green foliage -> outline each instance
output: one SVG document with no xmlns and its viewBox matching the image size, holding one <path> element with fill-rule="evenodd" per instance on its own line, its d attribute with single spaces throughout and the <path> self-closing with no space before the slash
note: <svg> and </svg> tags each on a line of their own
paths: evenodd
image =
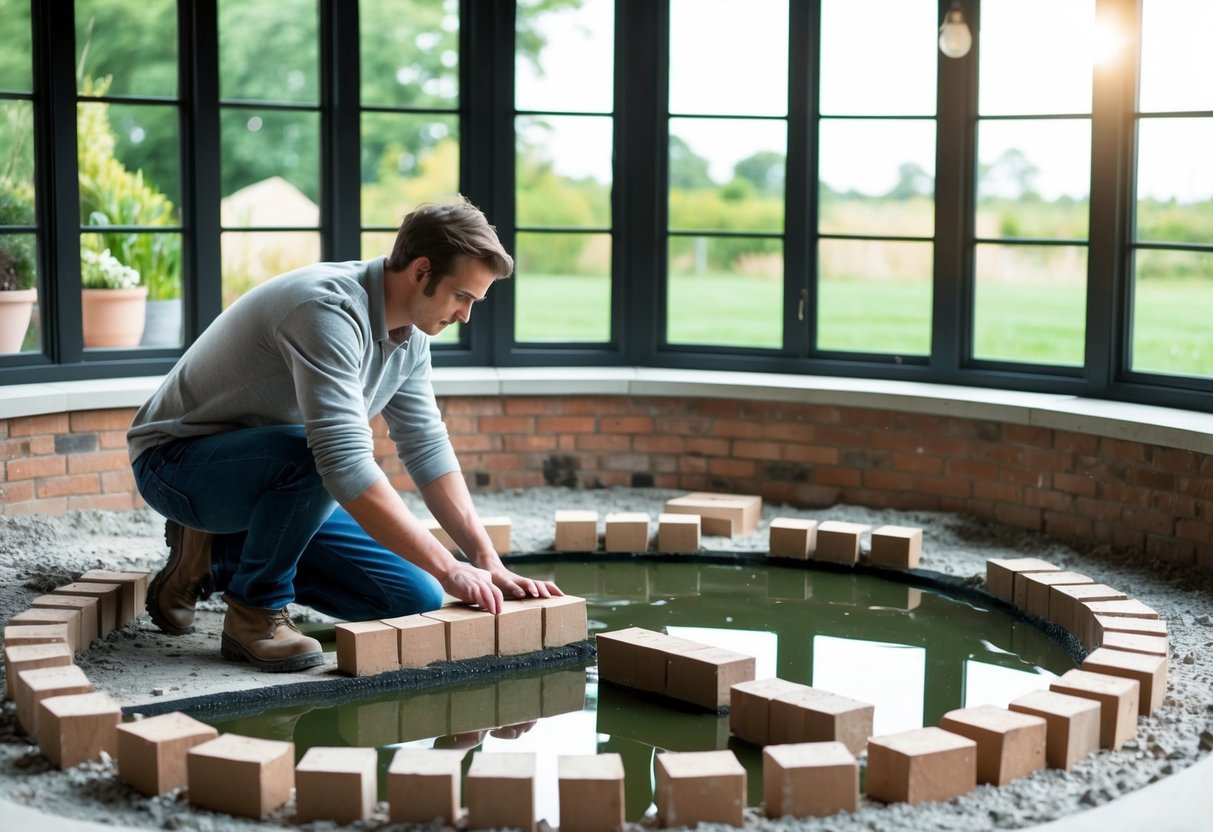
<svg viewBox="0 0 1213 832">
<path fill-rule="evenodd" d="M 87 225 L 102 228 L 106 226 L 170 226 L 176 224 L 174 206 L 165 195 L 145 181 L 142 170 L 131 172 L 115 155 L 116 138 L 109 121 L 108 104 L 98 102 L 81 104 L 78 108 L 78 155 L 81 214 Z M 167 234 L 99 231 L 82 236 L 82 246 L 94 252 L 109 250 L 122 263 L 136 270 L 147 287 L 150 299 L 171 299 L 180 295 L 180 242 L 177 234 Z M 86 95 L 104 95 L 111 81 L 107 78 L 96 82 L 84 78 L 81 86 Z"/>
<path fill-rule="evenodd" d="M 82 252 L 81 272 L 83 289 L 132 289 L 138 287 L 140 279 L 139 273 L 135 269 L 124 265 L 106 249 L 98 252 L 85 248 Z"/>
<path fill-rule="evenodd" d="M 0 234 L 0 291 L 32 289 L 36 282 L 36 264 L 33 236 L 28 234 Z M 0 226 L 29 224 L 32 220 L 33 204 L 31 197 L 6 180 L 0 178 Z"/>
</svg>

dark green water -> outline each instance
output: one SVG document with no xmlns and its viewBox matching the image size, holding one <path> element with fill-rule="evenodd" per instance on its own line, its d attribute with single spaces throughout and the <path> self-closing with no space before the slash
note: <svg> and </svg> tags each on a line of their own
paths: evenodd
<svg viewBox="0 0 1213 832">
<path fill-rule="evenodd" d="M 591 634 L 631 626 L 645 627 L 755 655 L 758 678 L 775 675 L 875 704 L 876 735 L 936 724 L 947 710 L 987 703 L 1002 705 L 1026 691 L 1047 687 L 1049 677 L 1075 666 L 1065 652 L 1031 625 L 931 590 L 923 590 L 875 577 L 763 565 L 720 565 L 621 561 L 604 563 L 567 562 L 522 565 L 518 570 L 536 577 L 554 578 L 564 591 L 587 598 Z M 374 746 L 380 749 L 380 795 L 388 763 L 397 747 L 462 747 L 472 750 L 536 752 L 540 816 L 557 823 L 556 757 L 561 754 L 618 752 L 626 765 L 627 817 L 637 821 L 652 805 L 652 760 L 655 750 L 687 751 L 732 748 L 747 769 L 750 805 L 762 802 L 761 750 L 730 737 L 727 717 L 598 681 L 596 668 L 565 670 L 388 695 L 337 705 L 306 705 L 213 723 L 222 731 L 294 741 L 298 757 L 312 746 Z"/>
</svg>

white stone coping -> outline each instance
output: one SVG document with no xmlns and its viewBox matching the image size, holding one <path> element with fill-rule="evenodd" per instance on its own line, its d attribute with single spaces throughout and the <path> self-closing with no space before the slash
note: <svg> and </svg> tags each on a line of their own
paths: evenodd
<svg viewBox="0 0 1213 832">
<path fill-rule="evenodd" d="M 435 368 L 434 385 L 438 396 L 523 396 L 614 395 L 662 397 L 736 399 L 878 409 L 980 420 L 1069 431 L 1213 454 L 1213 414 L 1058 394 L 1033 393 L 929 383 L 838 377 L 626 367 L 549 367 L 541 368 Z M 0 419 L 84 410 L 141 406 L 161 380 L 157 376 L 0 386 Z"/>
</svg>

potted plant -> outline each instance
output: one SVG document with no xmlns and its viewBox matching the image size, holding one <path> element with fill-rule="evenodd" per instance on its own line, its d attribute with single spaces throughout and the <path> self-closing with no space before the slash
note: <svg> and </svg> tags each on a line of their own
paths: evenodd
<svg viewBox="0 0 1213 832">
<path fill-rule="evenodd" d="M 0 354 L 20 351 L 29 327 L 33 307 L 36 300 L 36 264 L 32 234 L 0 234 Z M 0 181 L 0 226 L 24 224 L 30 222 L 32 210 L 29 202 L 19 197 L 7 183 Z"/>
<path fill-rule="evenodd" d="M 84 347 L 114 348 L 131 347 L 138 345 L 144 330 L 147 287 L 140 284 L 139 271 L 124 265 L 106 249 L 98 252 L 85 248 L 82 252 L 81 274 L 82 278 L 82 316 Z"/>
</svg>

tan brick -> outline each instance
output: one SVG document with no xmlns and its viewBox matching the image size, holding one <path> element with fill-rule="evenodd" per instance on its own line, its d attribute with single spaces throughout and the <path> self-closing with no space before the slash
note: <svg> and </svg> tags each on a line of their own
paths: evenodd
<svg viewBox="0 0 1213 832">
<path fill-rule="evenodd" d="M 886 525 L 874 530 L 871 535 L 871 562 L 875 565 L 899 569 L 912 569 L 918 566 L 921 556 L 923 534 L 920 528 Z"/>
<path fill-rule="evenodd" d="M 343 825 L 370 818 L 377 796 L 377 751 L 373 748 L 350 748 L 313 746 L 295 766 L 296 802 L 297 806 L 295 820 L 298 824 L 317 820 L 331 820 Z"/>
<path fill-rule="evenodd" d="M 384 624 L 396 629 L 399 667 L 412 669 L 423 667 L 435 662 L 446 661 L 447 657 L 445 626 L 443 622 L 416 614 L 383 620 Z"/>
<path fill-rule="evenodd" d="M 122 585 L 115 583 L 102 583 L 77 581 L 54 589 L 51 594 L 92 597 L 97 598 L 99 606 L 98 631 L 102 639 L 119 626 L 118 617 L 122 602 Z"/>
<path fill-rule="evenodd" d="M 1038 572 L 1060 572 L 1060 568 L 1048 562 L 1034 558 L 1019 558 L 1015 559 L 988 559 L 986 566 L 986 591 L 1008 602 L 1014 602 L 1017 579 L 1017 575 Z"/>
<path fill-rule="evenodd" d="M 66 647 L 68 643 L 68 625 L 64 623 L 25 625 L 18 624 L 5 626 L 3 632 L 3 643 L 5 647 L 22 646 L 26 645 L 60 643 Z M 11 684 L 8 689 L 11 693 Z"/>
<path fill-rule="evenodd" d="M 658 529 L 657 550 L 662 553 L 681 554 L 694 554 L 700 551 L 701 518 L 697 515 L 663 513 L 658 516 Z"/>
<path fill-rule="evenodd" d="M 511 551 L 512 543 L 512 520 L 506 516 L 490 516 L 480 518 L 493 546 L 494 550 L 499 554 L 507 554 Z"/>
<path fill-rule="evenodd" d="M 1126 652 L 1165 657 L 1169 655 L 1169 647 L 1167 637 L 1144 635 L 1114 631 L 1105 633 L 1100 646 L 1108 649 L 1119 650 Z"/>
<path fill-rule="evenodd" d="M 799 818 L 828 816 L 840 812 L 855 812 L 859 807 L 859 766 L 853 754 L 841 742 L 815 742 L 768 746 L 763 750 L 763 774 L 764 806 L 767 817 L 776 818 L 788 816 Z"/>
<path fill-rule="evenodd" d="M 701 492 L 693 492 L 667 501 L 664 512 L 668 514 L 687 514 L 698 515 L 701 519 L 701 528 L 704 534 L 731 536 L 748 534 L 756 529 L 761 516 L 762 504 L 761 497 L 756 495 L 724 494 Z"/>
<path fill-rule="evenodd" d="M 92 597 L 51 594 L 36 597 L 31 603 L 31 608 L 46 609 L 74 610 L 80 613 L 81 646 L 83 650 L 98 638 L 98 621 L 100 617 L 98 598 Z"/>
<path fill-rule="evenodd" d="M 806 560 L 810 558 L 816 546 L 817 521 L 793 518 L 780 517 L 772 520 L 769 526 L 768 549 L 770 556 Z"/>
<path fill-rule="evenodd" d="M 191 747 L 187 753 L 188 799 L 190 804 L 197 807 L 239 816 L 261 819 L 287 802 L 294 787 L 294 743 L 248 737 L 229 733 Z"/>
<path fill-rule="evenodd" d="M 58 642 L 17 644 L 11 643 L 6 638 L 4 649 L 6 682 L 4 699 L 15 699 L 17 673 L 25 670 L 50 667 L 65 667 L 73 664 L 73 654 L 64 642 Z M 5 627 L 6 637 L 10 630 L 35 628 Z"/>
<path fill-rule="evenodd" d="M 826 521 L 819 524 L 817 531 L 816 549 L 812 556 L 812 560 L 850 565 L 857 563 L 859 558 L 860 540 L 863 533 L 869 530 L 870 525 L 837 521 Z"/>
<path fill-rule="evenodd" d="M 584 598 L 566 594 L 567 595 L 527 599 L 520 603 L 537 606 L 542 609 L 543 645 L 545 649 L 579 642 L 587 639 L 588 621 L 586 602 Z"/>
<path fill-rule="evenodd" d="M 1160 638 L 1165 641 L 1168 636 L 1167 622 L 1161 620 L 1099 615 L 1092 614 L 1088 605 L 1083 604 L 1086 608 L 1087 626 L 1084 631 L 1084 644 L 1089 650 L 1102 645 L 1108 636 L 1113 633 L 1144 636 L 1152 638 Z"/>
<path fill-rule="evenodd" d="M 1108 629 L 1107 625 L 1101 626 L 1097 623 L 1099 619 L 1119 619 L 1124 623 L 1118 628 L 1122 631 L 1134 632 L 1158 626 L 1148 623 L 1159 619 L 1158 613 L 1147 605 L 1135 599 L 1083 602 L 1078 612 L 1081 632 L 1079 636 L 1087 647 L 1091 648 L 1098 645 L 1098 638 L 1103 630 Z M 1165 634 L 1165 623 L 1162 630 Z"/>
<path fill-rule="evenodd" d="M 530 832 L 535 826 L 536 792 L 535 769 L 535 754 L 528 752 L 475 752 L 465 780 L 468 829 L 514 828 Z"/>
<path fill-rule="evenodd" d="M 605 517 L 605 552 L 644 552 L 648 549 L 650 521 L 650 514 L 642 512 L 610 513 Z"/>
<path fill-rule="evenodd" d="M 601 679 L 637 689 L 664 694 L 666 689 L 667 653 L 674 649 L 689 650 L 705 646 L 698 643 L 654 631 L 633 627 L 614 631 L 598 633 L 596 637 L 599 675 Z"/>
<path fill-rule="evenodd" d="M 1009 710 L 1036 716 L 1044 719 L 1047 726 L 1045 759 L 1048 767 L 1069 770 L 1088 755 L 1098 750 L 1100 738 L 1100 702 L 1093 700 L 1051 691 L 1033 691 L 1014 700 L 1008 706 Z"/>
<path fill-rule="evenodd" d="M 938 727 L 947 731 L 967 737 L 977 744 L 977 782 L 1002 786 L 1045 767 L 1046 723 L 1043 718 L 990 705 L 983 705 L 946 712 Z"/>
<path fill-rule="evenodd" d="M 1051 691 L 1098 701 L 1101 705 L 1100 724 L 1100 747 L 1117 750 L 1127 741 L 1136 737 L 1136 719 L 1140 697 L 1140 683 L 1136 680 L 1075 669 L 1067 672 L 1049 685 Z"/>
<path fill-rule="evenodd" d="M 701 823 L 715 823 L 742 827 L 746 796 L 746 772 L 731 750 L 697 752 L 667 752 L 657 754 L 654 759 L 658 824 L 662 827 L 693 827 Z"/>
<path fill-rule="evenodd" d="M 773 677 L 737 683 L 730 688 L 730 730 L 732 734 L 755 745 L 766 745 L 769 741 L 770 704 L 776 697 L 804 688 L 800 684 Z"/>
<path fill-rule="evenodd" d="M 1031 615 L 1044 619 L 1049 621 L 1049 605 L 1051 598 L 1050 591 L 1052 586 L 1063 586 L 1096 583 L 1086 575 L 1065 571 L 1045 572 L 1023 574 L 1016 577 L 1014 602 L 1017 607 Z"/>
<path fill-rule="evenodd" d="M 796 690 L 776 696 L 770 704 L 769 739 L 772 744 L 833 741 L 840 741 L 854 754 L 860 753 L 872 732 L 875 706 L 806 685 Z"/>
<path fill-rule="evenodd" d="M 1165 696 L 1168 666 L 1168 657 L 1128 652 L 1101 647 L 1088 654 L 1082 665 L 1083 670 L 1135 680 L 1140 684 L 1139 711 L 1140 715 L 1148 715 L 1161 706 Z"/>
<path fill-rule="evenodd" d="M 150 573 L 144 572 L 97 570 L 89 570 L 79 577 L 77 583 L 117 584 L 120 588 L 120 603 L 117 615 L 117 622 L 119 627 L 132 622 L 144 608 L 149 581 Z"/>
<path fill-rule="evenodd" d="M 28 735 L 36 737 L 38 732 L 39 703 L 50 697 L 92 692 L 93 688 L 82 670 L 74 665 L 21 669 L 15 676 L 13 697 L 16 702 L 18 722 Z"/>
<path fill-rule="evenodd" d="M 44 698 L 39 704 L 38 737 L 41 753 L 57 768 L 66 769 L 100 757 L 102 752 L 113 755 L 117 752 L 116 729 L 122 718 L 120 706 L 106 693 L 95 692 Z"/>
<path fill-rule="evenodd" d="M 460 749 L 429 749 L 401 748 L 396 751 L 388 768 L 386 783 L 386 792 L 391 823 L 431 823 L 437 821 L 446 826 L 454 826 L 459 818 L 461 802 L 461 765 L 466 752 Z"/>
<path fill-rule="evenodd" d="M 351 676 L 368 676 L 400 669 L 400 630 L 381 621 L 342 622 L 335 625 L 338 670 Z"/>
<path fill-rule="evenodd" d="M 969 739 L 935 727 L 926 727 L 870 739 L 868 745 L 868 762 L 866 776 L 867 793 L 870 798 L 887 803 L 897 802 L 916 803 L 949 800 L 972 791 L 976 785 L 976 743 Z"/>
<path fill-rule="evenodd" d="M 1049 591 L 1049 620 L 1081 639 L 1086 622 L 1086 610 L 1081 606 L 1085 602 L 1095 602 L 1113 600 L 1122 600 L 1128 597 L 1123 593 L 1105 584 L 1087 584 L 1052 586 Z"/>
<path fill-rule="evenodd" d="M 423 613 L 425 617 L 444 622 L 447 657 L 449 661 L 457 661 L 495 654 L 496 631 L 494 617 L 491 613 L 468 607 L 445 607 L 439 610 Z"/>
<path fill-rule="evenodd" d="M 186 755 L 191 747 L 218 737 L 218 730 L 178 711 L 123 724 L 117 726 L 118 768 L 118 779 L 145 795 L 159 795 L 186 785 L 187 781 Z"/>
<path fill-rule="evenodd" d="M 621 755 L 613 753 L 578 755 L 560 755 L 557 759 L 559 810 L 559 825 L 561 829 L 587 832 L 614 832 L 625 826 L 625 774 Z"/>
<path fill-rule="evenodd" d="M 714 647 L 702 647 L 688 651 L 667 652 L 666 695 L 716 711 L 728 708 L 730 704 L 730 688 L 735 684 L 754 680 L 756 661 L 754 657 L 730 650 Z"/>
<path fill-rule="evenodd" d="M 66 626 L 67 640 L 67 646 L 72 653 L 78 652 L 82 647 L 82 631 L 81 622 L 82 616 L 78 610 L 33 608 L 10 617 L 8 626 L 62 625 Z"/>
<path fill-rule="evenodd" d="M 543 649 L 543 609 L 535 605 L 513 600 L 504 600 L 500 612 L 495 618 L 496 632 L 496 655 L 510 656 L 534 652 Z"/>
<path fill-rule="evenodd" d="M 598 513 L 594 511 L 570 510 L 558 510 L 555 514 L 555 550 L 562 552 L 593 552 L 597 550 L 598 541 L 597 532 Z"/>
</svg>

